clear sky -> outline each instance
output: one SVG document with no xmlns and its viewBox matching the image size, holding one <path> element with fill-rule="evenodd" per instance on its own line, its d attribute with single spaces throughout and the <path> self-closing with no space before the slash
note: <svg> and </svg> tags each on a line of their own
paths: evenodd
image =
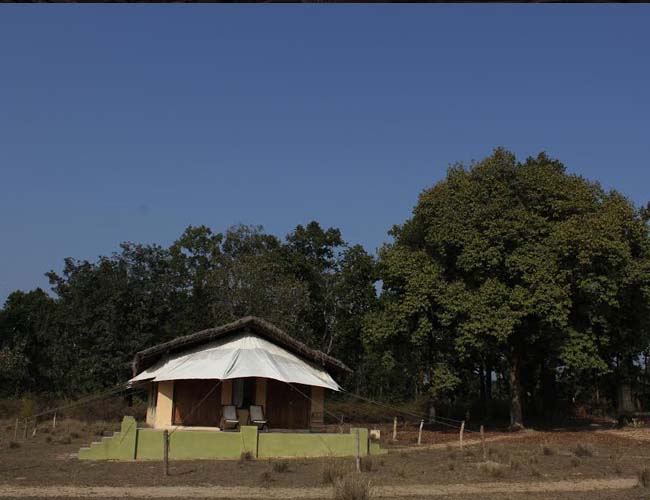
<svg viewBox="0 0 650 500">
<path fill-rule="evenodd" d="M 0 5 L 0 302 L 13 290 L 47 285 L 43 272 L 61 269 L 64 256 L 89 259 L 115 251 L 121 241 L 170 244 L 188 224 L 206 224 L 219 231 L 237 223 L 255 223 L 280 236 L 313 219 L 342 230 L 344 238 L 373 251 L 388 239 L 387 229 L 407 219 L 420 191 L 443 177 L 449 163 L 483 158 L 501 144 L 522 158 L 543 150 L 564 161 L 569 170 L 616 188 L 639 204 L 648 202 L 650 135 L 650 5 L 597 5 L 355 5 L 22 5 Z"/>
</svg>

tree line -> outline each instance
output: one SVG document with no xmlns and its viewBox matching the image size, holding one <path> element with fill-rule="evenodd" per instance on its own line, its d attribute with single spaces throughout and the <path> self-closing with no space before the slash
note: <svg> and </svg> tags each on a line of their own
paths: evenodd
<svg viewBox="0 0 650 500">
<path fill-rule="evenodd" d="M 567 410 L 567 405 L 630 411 L 646 402 L 650 373 L 646 360 L 650 347 L 650 211 L 590 180 L 567 173 L 563 164 L 542 154 L 519 163 L 509 151 L 499 149 L 479 163 L 450 166 L 446 178 L 421 193 L 410 218 L 389 230 L 392 240 L 373 255 L 360 245 L 348 245 L 337 228 L 325 228 L 315 221 L 297 227 L 283 238 L 264 232 L 262 227 L 239 225 L 217 233 L 207 226 L 188 227 L 170 247 L 123 242 L 119 251 L 91 262 L 66 258 L 61 272 L 47 272 L 52 291 L 12 292 L 0 312 L 0 393 L 6 397 L 41 392 L 69 396 L 101 390 L 129 378 L 132 354 L 146 347 L 248 315 L 262 316 L 302 341 L 342 360 L 356 371 L 340 382 L 351 392 L 391 402 L 420 399 L 433 408 L 458 402 L 489 417 L 497 400 L 507 400 L 511 426 L 522 427 L 525 416 L 548 416 Z"/>
</svg>

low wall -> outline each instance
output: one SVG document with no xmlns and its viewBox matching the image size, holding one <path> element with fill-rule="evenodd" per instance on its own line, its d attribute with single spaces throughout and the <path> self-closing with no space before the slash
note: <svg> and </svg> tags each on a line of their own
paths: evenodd
<svg viewBox="0 0 650 500">
<path fill-rule="evenodd" d="M 170 433 L 169 444 L 169 460 L 214 459 L 236 459 L 246 452 L 257 458 L 294 457 L 354 456 L 357 452 L 357 431 L 359 434 L 359 451 L 361 456 L 384 453 L 379 447 L 378 443 L 369 441 L 367 428 L 351 429 L 350 434 L 298 433 L 273 433 L 259 432 L 256 426 L 242 426 L 239 432 L 178 430 Z M 79 450 L 79 459 L 92 460 L 163 460 L 163 430 L 138 428 L 134 417 L 124 417 L 120 432 Z"/>
</svg>

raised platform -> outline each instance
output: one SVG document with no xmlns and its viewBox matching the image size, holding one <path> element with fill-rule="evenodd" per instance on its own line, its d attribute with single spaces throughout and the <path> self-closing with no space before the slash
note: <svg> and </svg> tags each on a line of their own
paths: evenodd
<svg viewBox="0 0 650 500">
<path fill-rule="evenodd" d="M 169 443 L 169 460 L 218 459 L 238 459 L 244 453 L 250 453 L 254 458 L 349 456 L 355 456 L 357 448 L 357 431 L 359 435 L 359 450 L 361 456 L 385 453 L 376 442 L 370 440 L 367 428 L 352 428 L 349 434 L 290 432 L 259 432 L 256 426 L 242 426 L 239 431 L 219 432 L 214 430 L 178 429 L 170 432 Z M 163 429 L 138 428 L 134 417 L 124 417 L 121 426 L 121 430 L 113 435 L 80 449 L 78 456 L 83 460 L 163 460 Z"/>
</svg>

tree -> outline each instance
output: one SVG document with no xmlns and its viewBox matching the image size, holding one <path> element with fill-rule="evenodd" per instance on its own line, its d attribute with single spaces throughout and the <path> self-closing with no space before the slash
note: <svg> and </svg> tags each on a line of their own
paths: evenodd
<svg viewBox="0 0 650 500">
<path fill-rule="evenodd" d="M 418 364 L 426 371 L 430 389 L 436 391 L 437 384 L 432 382 L 436 367 L 444 366 L 443 380 L 455 381 L 452 375 L 459 372 L 452 357 L 475 362 L 502 359 L 508 363 L 512 425 L 515 429 L 523 426 L 522 368 L 529 375 L 536 365 L 552 372 L 575 346 L 578 336 L 584 345 L 587 332 L 577 324 L 576 307 L 580 299 L 573 284 L 584 277 L 584 269 L 576 268 L 569 255 L 579 251 L 583 240 L 568 237 L 568 227 L 577 226 L 589 232 L 580 222 L 593 217 L 607 217 L 607 201 L 612 198 L 597 185 L 577 176 L 567 174 L 563 165 L 543 154 L 519 164 L 508 151 L 497 149 L 493 155 L 468 168 L 458 164 L 449 169 L 446 179 L 421 194 L 411 219 L 391 232 L 396 240 L 382 251 L 379 264 L 384 285 L 380 320 L 371 318 L 365 331 L 369 343 L 391 339 L 412 349 L 421 349 Z M 613 227 L 624 233 L 627 223 L 635 227 L 637 246 L 647 240 L 647 227 L 638 224 L 638 212 L 625 200 L 626 214 L 613 223 Z M 585 356 L 571 358 L 583 367 L 598 365 L 596 350 L 590 353 L 578 348 Z M 635 351 L 638 347 L 625 340 L 624 345 Z M 635 324 L 638 328 L 642 316 L 635 315 Z M 453 390 L 453 382 L 442 386 Z M 592 325 L 593 316 L 586 323 Z"/>
</svg>

